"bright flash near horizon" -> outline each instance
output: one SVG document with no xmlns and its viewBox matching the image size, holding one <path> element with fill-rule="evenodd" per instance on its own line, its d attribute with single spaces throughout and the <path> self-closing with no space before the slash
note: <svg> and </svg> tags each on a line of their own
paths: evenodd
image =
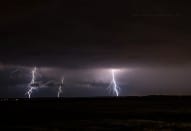
<svg viewBox="0 0 191 131">
<path fill-rule="evenodd" d="M 61 83 L 59 86 L 57 96 L 59 98 L 61 93 L 63 92 L 62 89 L 64 78 L 63 80 L 62 78 Z"/>
<path fill-rule="evenodd" d="M 38 86 L 36 84 L 36 77 L 37 69 L 35 66 L 34 69 L 32 71 L 32 77 L 31 81 L 28 86 L 29 88 L 29 89 L 26 94 L 28 94 L 28 97 L 30 100 L 31 96 L 32 92 L 33 94 L 33 90 L 36 90 Z"/>
<path fill-rule="evenodd" d="M 118 85 L 115 77 L 116 76 L 115 72 L 116 74 L 116 71 L 119 71 L 115 69 L 111 69 L 112 79 L 111 83 L 109 87 L 110 91 L 111 89 L 113 93 L 117 96 L 119 96 L 119 92 L 120 88 Z"/>
</svg>

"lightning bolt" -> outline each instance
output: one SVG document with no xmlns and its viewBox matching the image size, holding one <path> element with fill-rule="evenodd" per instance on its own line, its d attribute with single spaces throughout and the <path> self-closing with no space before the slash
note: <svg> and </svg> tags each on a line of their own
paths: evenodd
<svg viewBox="0 0 191 131">
<path fill-rule="evenodd" d="M 35 86 L 36 82 L 35 84 L 36 79 L 37 69 L 35 66 L 34 69 L 32 71 L 32 77 L 31 81 L 28 86 L 29 88 L 29 90 L 25 93 L 28 94 L 28 98 L 30 99 L 31 98 L 31 94 L 32 94 L 34 89 L 35 90 L 38 88 L 36 84 Z"/>
<path fill-rule="evenodd" d="M 31 97 L 31 95 L 34 89 L 35 90 L 38 88 L 36 87 L 30 86 L 30 88 L 27 92 L 29 100 Z"/>
<path fill-rule="evenodd" d="M 59 99 L 61 92 L 62 94 L 62 89 L 64 78 L 63 80 L 62 78 L 61 83 L 59 86 L 57 96 Z"/>
<path fill-rule="evenodd" d="M 30 84 L 34 84 L 36 79 L 35 77 L 36 73 L 36 69 L 37 70 L 35 66 L 34 69 L 32 71 L 32 79 L 30 83 Z"/>
<path fill-rule="evenodd" d="M 116 96 L 119 96 L 119 92 L 120 88 L 117 84 L 115 77 L 115 74 L 116 70 L 112 69 L 111 72 L 112 76 L 112 80 L 110 85 L 109 88 L 110 89 L 114 92 L 112 93 L 115 93 Z"/>
</svg>

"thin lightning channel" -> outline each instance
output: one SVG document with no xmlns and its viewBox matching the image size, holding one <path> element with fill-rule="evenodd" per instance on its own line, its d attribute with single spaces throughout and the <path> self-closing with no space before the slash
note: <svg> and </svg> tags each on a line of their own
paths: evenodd
<svg viewBox="0 0 191 131">
<path fill-rule="evenodd" d="M 111 71 L 112 75 L 112 80 L 111 85 L 112 91 L 116 94 L 114 95 L 119 96 L 119 92 L 120 88 L 117 84 L 115 77 L 115 74 L 116 70 L 112 69 Z"/>
<path fill-rule="evenodd" d="M 35 66 L 34 69 L 32 71 L 32 79 L 30 83 L 30 84 L 34 84 L 36 79 L 35 77 L 36 73 L 36 69 L 37 70 Z"/>
<path fill-rule="evenodd" d="M 63 92 L 62 89 L 63 84 L 64 80 L 63 78 L 61 81 L 61 84 L 59 86 L 57 96 L 59 98 L 61 93 Z"/>
<path fill-rule="evenodd" d="M 36 80 L 37 69 L 35 66 L 34 69 L 32 71 L 32 77 L 31 81 L 28 86 L 29 88 L 29 89 L 26 94 L 28 94 L 28 98 L 31 98 L 31 94 L 32 94 L 34 89 L 35 91 L 38 87 L 38 84 L 35 82 Z"/>
</svg>

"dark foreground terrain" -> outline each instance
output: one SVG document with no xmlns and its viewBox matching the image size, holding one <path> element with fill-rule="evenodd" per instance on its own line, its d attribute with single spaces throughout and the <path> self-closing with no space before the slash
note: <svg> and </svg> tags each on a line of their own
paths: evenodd
<svg viewBox="0 0 191 131">
<path fill-rule="evenodd" d="M 148 96 L 146 97 L 122 97 L 114 98 L 116 97 L 108 98 L 62 98 L 58 99 L 46 98 L 24 99 L 1 99 L 0 106 L 0 114 L 1 121 L 0 126 L 0 130 L 17 130 L 24 131 L 28 130 L 35 131 L 49 131 L 72 130 L 138 130 L 191 130 L 191 97 L 187 96 Z"/>
</svg>

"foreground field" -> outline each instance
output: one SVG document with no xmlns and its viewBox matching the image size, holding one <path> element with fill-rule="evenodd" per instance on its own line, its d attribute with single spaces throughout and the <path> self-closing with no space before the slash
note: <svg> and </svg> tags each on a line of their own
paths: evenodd
<svg viewBox="0 0 191 131">
<path fill-rule="evenodd" d="M 191 97 L 187 96 L 149 96 L 145 97 L 140 97 L 102 98 L 63 98 L 59 99 L 37 98 L 29 100 L 27 99 L 1 99 L 0 105 L 1 117 L 0 129 L 3 130 L 8 129 L 12 130 L 15 129 L 22 130 L 43 131 L 56 130 L 54 131 L 67 130 L 191 130 Z"/>
</svg>

